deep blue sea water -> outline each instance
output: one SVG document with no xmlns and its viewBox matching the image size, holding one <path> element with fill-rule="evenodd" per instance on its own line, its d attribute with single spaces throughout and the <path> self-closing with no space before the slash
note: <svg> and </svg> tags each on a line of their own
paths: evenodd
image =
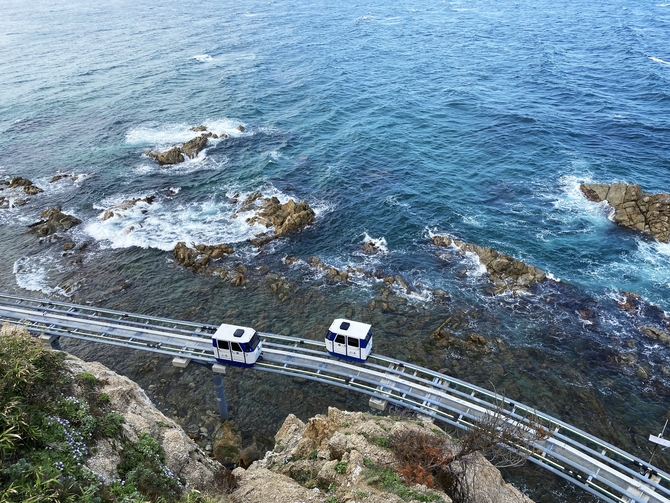
<svg viewBox="0 0 670 503">
<path fill-rule="evenodd" d="M 0 275 L 2 289 L 38 296 L 64 296 L 63 284 L 74 285 L 80 302 L 104 288 L 105 278 L 125 276 L 143 300 L 138 309 L 150 311 L 193 295 L 171 263 L 170 251 L 178 241 L 239 244 L 241 257 L 252 261 L 257 251 L 243 243 L 259 230 L 229 216 L 237 209 L 229 198 L 259 190 L 282 199 L 305 199 L 317 211 L 317 222 L 303 233 L 278 242 L 262 253 L 270 263 L 287 255 L 312 256 L 341 269 L 348 265 L 400 274 L 414 289 L 409 301 L 431 310 L 432 290 L 447 290 L 455 306 L 477 306 L 490 314 L 488 321 L 470 322 L 475 331 L 504 339 L 511 347 L 532 347 L 567 358 L 587 345 L 595 354 L 632 339 L 638 361 L 666 384 L 667 348 L 643 337 L 636 328 L 642 323 L 616 307 L 622 292 L 634 292 L 662 311 L 670 311 L 670 247 L 617 226 L 608 217 L 607 207 L 584 200 L 578 188 L 581 182 L 638 182 L 645 192 L 670 192 L 670 4 L 664 1 L 496 1 L 490 0 L 365 2 L 117 0 L 100 4 L 75 0 L 3 1 L 0 29 L 0 177 L 26 176 L 46 190 L 24 206 L 1 212 L 3 262 Z M 547 271 L 570 291 L 571 302 L 553 302 L 551 291 L 532 300 L 486 294 L 481 270 L 473 260 L 455 257 L 430 245 L 432 234 L 445 234 L 498 250 Z M 84 221 L 69 235 L 76 243 L 91 242 L 83 269 L 66 258 L 58 245 L 40 244 L 22 234 L 44 208 L 57 204 Z M 205 153 L 175 168 L 161 168 L 143 153 L 150 149 L 165 149 L 195 136 L 188 128 L 201 124 L 230 138 L 211 142 Z M 103 221 L 102 211 L 129 198 L 158 195 L 156 202 Z M 670 406 L 667 398 L 650 395 L 646 412 L 632 414 L 658 424 Z M 343 295 L 366 303 L 375 285 L 369 278 L 357 278 Z M 366 240 L 375 240 L 386 252 L 372 257 L 359 251 Z M 627 374 L 630 397 L 643 392 L 633 366 Z M 300 325 L 278 321 L 266 330 L 300 333 Z M 77 181 L 48 182 L 56 172 L 79 175 Z M 316 274 L 302 271 L 302 285 L 320 285 Z M 574 300 L 591 311 L 590 322 L 578 317 Z M 260 319 L 256 312 L 244 312 L 239 322 Z M 122 293 L 108 303 L 123 305 Z M 557 340 L 542 338 L 549 330 Z M 602 380 L 612 369 L 599 370 Z"/>
</svg>

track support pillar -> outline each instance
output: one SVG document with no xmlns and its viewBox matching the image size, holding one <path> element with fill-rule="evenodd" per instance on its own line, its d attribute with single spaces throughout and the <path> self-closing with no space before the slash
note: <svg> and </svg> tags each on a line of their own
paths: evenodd
<svg viewBox="0 0 670 503">
<path fill-rule="evenodd" d="M 217 402 L 221 421 L 225 421 L 229 418 L 227 402 L 226 400 L 222 374 L 218 373 L 214 373 L 214 381 L 216 392 L 217 398 Z"/>
</svg>

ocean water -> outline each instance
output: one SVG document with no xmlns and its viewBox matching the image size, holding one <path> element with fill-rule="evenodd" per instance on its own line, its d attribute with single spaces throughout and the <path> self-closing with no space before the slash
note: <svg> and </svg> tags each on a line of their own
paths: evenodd
<svg viewBox="0 0 670 503">
<path fill-rule="evenodd" d="M 640 326 L 667 328 L 670 308 L 670 247 L 615 225 L 605 205 L 588 202 L 579 192 L 579 183 L 639 183 L 645 192 L 670 192 L 670 3 L 658 1 L 601 0 L 592 2 L 482 0 L 369 2 L 273 1 L 219 2 L 115 1 L 99 5 L 76 0 L 45 0 L 35 3 L 5 0 L 0 28 L 0 177 L 25 176 L 46 190 L 23 206 L 0 211 L 1 250 L 0 289 L 25 295 L 64 298 L 146 313 L 251 324 L 272 332 L 318 337 L 333 317 L 351 315 L 376 323 L 378 351 L 447 370 L 462 378 L 500 389 L 647 457 L 646 435 L 659 432 L 670 408 L 668 347 L 641 334 Z M 260 271 L 263 266 L 292 281 L 289 301 L 274 297 L 261 272 L 243 289 L 174 266 L 170 252 L 178 241 L 233 245 L 237 262 Z M 556 280 L 522 296 L 492 294 L 478 262 L 430 244 L 434 233 L 493 248 L 545 270 Z M 246 241 L 261 229 L 232 216 L 239 200 L 257 190 L 285 201 L 305 199 L 317 212 L 316 224 L 259 252 Z M 348 284 L 332 284 L 307 264 L 313 255 L 329 266 L 400 275 L 410 287 L 395 311 L 369 307 L 384 286 L 371 274 L 356 275 Z M 460 320 L 452 332 L 459 339 L 474 333 L 502 341 L 506 349 L 475 357 L 430 346 L 430 334 L 450 316 Z M 190 128 L 201 124 L 228 139 L 214 140 L 196 158 L 174 167 L 160 167 L 144 152 L 165 149 L 195 137 Z M 43 209 L 56 205 L 84 221 L 65 236 L 41 241 L 25 233 Z M 104 221 L 103 211 L 127 199 L 157 196 L 152 204 L 140 203 Z M 621 309 L 623 291 L 641 295 L 636 310 Z M 366 255 L 361 246 L 372 239 L 383 253 Z M 66 239 L 79 245 L 74 253 L 61 250 Z M 286 268 L 285 256 L 301 257 L 300 263 Z M 285 413 L 280 403 L 268 429 Z M 620 354 L 630 355 L 632 363 L 616 363 Z M 448 293 L 448 301 L 435 298 L 437 289 Z M 54 174 L 77 175 L 51 183 Z"/>
</svg>

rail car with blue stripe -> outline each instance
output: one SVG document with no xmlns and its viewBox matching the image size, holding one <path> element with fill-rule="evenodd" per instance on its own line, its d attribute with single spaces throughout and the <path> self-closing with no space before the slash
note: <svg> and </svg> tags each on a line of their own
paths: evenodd
<svg viewBox="0 0 670 503">
<path fill-rule="evenodd" d="M 372 329 L 371 325 L 346 319 L 335 319 L 328 330 L 325 340 L 326 348 L 330 354 L 341 358 L 350 359 L 356 361 L 365 361 L 371 353 L 372 343 Z"/>
<path fill-rule="evenodd" d="M 256 330 L 252 328 L 226 324 L 221 324 L 212 337 L 213 349 L 215 358 L 218 362 L 233 365 L 250 367 L 254 365 L 258 359 L 262 351 L 262 343 Z"/>
</svg>

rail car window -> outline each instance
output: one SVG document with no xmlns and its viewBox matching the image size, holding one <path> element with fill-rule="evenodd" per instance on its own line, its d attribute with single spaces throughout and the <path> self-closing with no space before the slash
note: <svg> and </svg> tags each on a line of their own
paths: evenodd
<svg viewBox="0 0 670 503">
<path fill-rule="evenodd" d="M 229 345 L 228 341 L 219 340 L 217 341 L 218 345 L 218 348 L 227 350 L 229 349 Z"/>
<path fill-rule="evenodd" d="M 348 338 L 348 343 L 349 347 L 359 347 L 359 340 L 355 338 L 351 337 Z"/>
<path fill-rule="evenodd" d="M 241 352 L 242 350 L 239 344 L 235 342 L 231 342 L 231 347 L 232 351 L 234 351 Z"/>
<path fill-rule="evenodd" d="M 362 342 L 361 347 L 366 347 L 369 345 L 372 335 L 372 329 L 370 329 L 367 334 L 365 338 Z"/>
<path fill-rule="evenodd" d="M 338 334 L 335 339 L 335 343 L 344 344 L 345 344 L 345 339 L 344 335 Z"/>
<path fill-rule="evenodd" d="M 260 342 L 260 338 L 257 332 L 255 332 L 251 339 L 249 343 L 250 346 L 252 351 L 257 347 Z"/>
<path fill-rule="evenodd" d="M 336 333 L 329 330 L 327 334 L 327 339 L 331 341 L 333 341 L 335 339 L 336 335 Z"/>
</svg>

